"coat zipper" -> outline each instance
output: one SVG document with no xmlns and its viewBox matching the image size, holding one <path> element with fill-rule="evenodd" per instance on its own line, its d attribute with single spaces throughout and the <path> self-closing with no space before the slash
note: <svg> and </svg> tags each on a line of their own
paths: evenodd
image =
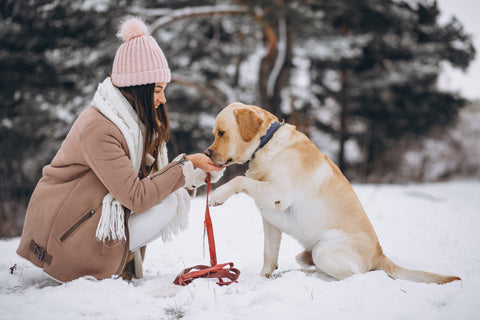
<svg viewBox="0 0 480 320">
<path fill-rule="evenodd" d="M 172 168 L 176 167 L 178 165 L 182 165 L 183 162 L 181 161 L 179 162 L 178 162 L 157 172 L 156 171 L 156 176 L 153 177 L 149 176 L 147 177 L 151 180 L 157 176 L 163 175 L 165 173 Z"/>
<path fill-rule="evenodd" d="M 71 236 L 73 232 L 77 229 L 85 222 L 89 219 L 95 214 L 95 210 L 90 210 L 89 212 L 82 217 L 71 227 L 59 238 L 60 242 L 63 242 Z"/>
</svg>

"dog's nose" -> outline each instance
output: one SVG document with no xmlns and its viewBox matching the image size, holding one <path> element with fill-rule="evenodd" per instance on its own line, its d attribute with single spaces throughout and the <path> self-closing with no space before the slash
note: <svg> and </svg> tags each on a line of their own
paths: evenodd
<svg viewBox="0 0 480 320">
<path fill-rule="evenodd" d="M 205 155 L 209 157 L 211 157 L 212 153 L 211 149 L 206 149 L 204 152 Z"/>
</svg>

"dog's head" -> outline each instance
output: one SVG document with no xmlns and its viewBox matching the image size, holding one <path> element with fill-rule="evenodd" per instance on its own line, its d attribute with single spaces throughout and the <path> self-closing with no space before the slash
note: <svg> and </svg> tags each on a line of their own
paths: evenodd
<svg viewBox="0 0 480 320">
<path fill-rule="evenodd" d="M 259 107 L 235 102 L 224 108 L 217 116 L 213 132 L 215 139 L 213 143 L 205 152 L 214 162 L 221 165 L 240 164 L 244 163 L 250 160 L 260 143 L 260 138 L 265 135 L 271 123 L 279 120 L 274 115 Z"/>
</svg>

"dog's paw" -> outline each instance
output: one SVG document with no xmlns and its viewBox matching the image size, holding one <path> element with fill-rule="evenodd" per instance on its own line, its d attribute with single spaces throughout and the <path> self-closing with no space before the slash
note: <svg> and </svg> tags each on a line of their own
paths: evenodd
<svg viewBox="0 0 480 320">
<path fill-rule="evenodd" d="M 232 194 L 229 189 L 225 185 L 215 190 L 210 194 L 208 204 L 210 206 L 215 206 L 222 205 Z"/>
<path fill-rule="evenodd" d="M 211 193 L 209 197 L 208 204 L 210 206 L 217 206 L 222 205 L 224 201 L 219 201 L 215 195 L 216 195 L 216 193 L 215 191 Z"/>
<path fill-rule="evenodd" d="M 266 278 L 268 279 L 272 278 L 273 272 L 279 267 L 277 266 L 273 267 L 273 268 L 270 266 L 264 266 L 261 271 L 260 274 L 261 276 Z"/>
</svg>

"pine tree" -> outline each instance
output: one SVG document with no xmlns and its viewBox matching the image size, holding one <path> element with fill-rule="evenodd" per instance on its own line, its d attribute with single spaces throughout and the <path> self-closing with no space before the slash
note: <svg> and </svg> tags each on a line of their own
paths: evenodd
<svg viewBox="0 0 480 320">
<path fill-rule="evenodd" d="M 331 43 L 337 42 L 345 48 L 338 56 L 312 56 L 314 82 L 320 85 L 318 98 L 323 100 L 329 97 L 333 99 L 338 107 L 338 118 L 335 129 L 340 145 L 337 161 L 344 170 L 346 166 L 344 147 L 347 140 L 352 139 L 360 145 L 363 152 L 363 175 L 368 176 L 373 172 L 373 168 L 386 150 L 395 146 L 395 141 L 405 136 L 417 137 L 438 126 L 445 126 L 453 122 L 459 109 L 466 103 L 457 93 L 441 92 L 436 85 L 441 69 L 441 63 L 446 61 L 459 68 L 466 68 L 476 53 L 470 37 L 456 19 L 444 27 L 438 24 L 439 11 L 435 2 L 427 1 L 420 1 L 415 5 L 399 1 L 347 1 L 336 2 L 324 7 L 329 13 L 325 18 L 331 28 L 327 37 Z M 332 73 L 336 74 L 334 87 L 326 81 Z"/>
<path fill-rule="evenodd" d="M 116 16 L 123 15 L 117 4 L 107 7 L 87 1 L 78 1 L 73 3 L 49 0 L 36 1 L 16 0 L 0 0 L 0 102 L 0 147 L 2 151 L 0 157 L 0 220 L 18 220 L 17 229 L 23 222 L 23 210 L 30 195 L 41 174 L 41 168 L 51 160 L 66 134 L 71 123 L 80 109 L 84 107 L 92 98 L 91 94 L 99 80 L 107 75 L 113 58 L 115 41 L 113 35 L 116 31 Z M 13 235 L 19 230 L 11 227 L 9 223 L 0 223 L 6 230 L 0 230 L 0 235 Z"/>
</svg>

